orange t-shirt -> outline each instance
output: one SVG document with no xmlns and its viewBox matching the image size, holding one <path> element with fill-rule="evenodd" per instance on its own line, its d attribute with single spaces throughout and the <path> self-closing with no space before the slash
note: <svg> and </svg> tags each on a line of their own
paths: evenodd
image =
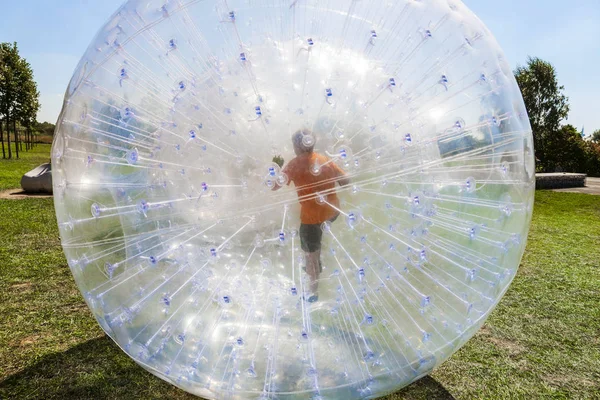
<svg viewBox="0 0 600 400">
<path fill-rule="evenodd" d="M 313 152 L 302 154 L 290 161 L 283 171 L 289 178 L 288 184 L 294 182 L 300 202 L 301 208 L 301 223 L 306 224 L 320 224 L 332 218 L 339 213 L 336 209 L 326 203 L 329 203 L 339 209 L 339 201 L 335 190 L 333 190 L 338 179 L 345 175 L 344 171 L 338 167 L 335 163 L 330 161 L 326 156 Z M 316 193 L 327 191 L 326 202 L 319 204 L 316 198 Z M 321 166 L 319 175 L 313 175 L 310 170 L 316 162 Z"/>
</svg>

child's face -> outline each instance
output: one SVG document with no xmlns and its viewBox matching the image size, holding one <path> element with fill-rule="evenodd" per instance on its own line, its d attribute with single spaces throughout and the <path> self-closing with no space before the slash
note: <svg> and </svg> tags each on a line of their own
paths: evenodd
<svg viewBox="0 0 600 400">
<path fill-rule="evenodd" d="M 313 151 L 312 146 L 309 148 L 305 147 L 307 143 L 314 143 L 314 139 L 313 139 L 312 135 L 306 136 L 300 133 L 296 133 L 292 139 L 295 154 L 298 156 L 305 153 L 310 153 Z"/>
</svg>

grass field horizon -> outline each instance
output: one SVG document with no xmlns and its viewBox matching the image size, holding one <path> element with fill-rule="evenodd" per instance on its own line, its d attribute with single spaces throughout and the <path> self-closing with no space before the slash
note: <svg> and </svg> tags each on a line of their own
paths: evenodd
<svg viewBox="0 0 600 400">
<path fill-rule="evenodd" d="M 461 349 L 429 376 L 386 398 L 390 400 L 409 399 L 532 398 L 568 398 L 595 399 L 600 391 L 600 202 L 600 196 L 537 191 L 533 219 L 526 252 L 513 283 L 482 329 Z M 21 200 L 0 198 L 0 306 L 0 398 L 37 399 L 74 399 L 153 398 L 190 399 L 194 397 L 153 376 L 137 365 L 104 334 L 91 314 L 74 282 L 62 251 L 51 198 L 30 198 Z M 21 175 L 39 164 L 49 160 L 50 145 L 39 145 L 28 152 L 22 152 L 20 160 L 0 160 L 0 190 L 18 188 Z"/>
</svg>

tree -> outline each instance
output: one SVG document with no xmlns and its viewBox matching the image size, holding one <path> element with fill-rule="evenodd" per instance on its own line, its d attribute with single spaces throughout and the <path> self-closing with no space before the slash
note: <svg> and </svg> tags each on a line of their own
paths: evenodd
<svg viewBox="0 0 600 400">
<path fill-rule="evenodd" d="M 33 77 L 33 72 L 30 66 L 25 59 L 20 59 L 21 64 L 19 69 L 20 73 L 19 80 L 21 83 L 18 90 L 18 104 L 16 109 L 17 115 L 22 125 L 25 129 L 26 135 L 29 138 L 32 126 L 36 123 L 36 117 L 40 107 L 39 100 L 39 93 Z M 26 142 L 26 149 L 29 149 L 29 142 Z"/>
<path fill-rule="evenodd" d="M 586 166 L 586 173 L 590 176 L 596 177 L 600 177 L 600 143 L 595 143 L 590 141 L 586 141 L 585 144 Z"/>
<path fill-rule="evenodd" d="M 2 152 L 3 158 L 6 158 L 6 155 L 4 143 L 4 139 L 3 124 L 2 119 L 0 119 L 0 141 L 2 149 Z"/>
<path fill-rule="evenodd" d="M 587 171 L 585 142 L 581 136 L 580 132 L 573 125 L 565 125 L 556 131 L 552 136 L 547 139 L 546 146 L 546 164 L 550 171 L 562 171 L 584 173 Z"/>
<path fill-rule="evenodd" d="M 529 57 L 526 66 L 518 66 L 514 73 L 522 94 L 532 127 L 536 157 L 540 160 L 543 170 L 550 170 L 550 160 L 548 145 L 553 136 L 559 130 L 561 121 L 567 118 L 569 110 L 568 98 L 563 93 L 564 87 L 558 84 L 555 68 L 550 63 L 540 59 Z"/>
<path fill-rule="evenodd" d="M 591 140 L 592 142 L 600 144 L 600 128 L 592 133 Z"/>
<path fill-rule="evenodd" d="M 12 151 L 10 137 L 10 113 L 12 110 L 12 105 L 15 99 L 14 76 L 14 70 L 13 66 L 16 65 L 14 58 L 16 51 L 16 44 L 12 45 L 8 43 L 0 43 L 0 123 L 4 120 L 6 127 L 6 131 L 8 146 L 8 158 L 12 158 Z"/>
<path fill-rule="evenodd" d="M 4 43 L 0 43 L 0 122 L 5 121 L 8 144 L 8 157 L 12 158 L 12 149 L 10 143 L 10 128 L 12 123 L 15 144 L 15 148 L 17 159 L 20 143 L 20 139 L 17 128 L 17 120 L 25 129 L 30 129 L 31 124 L 35 121 L 35 117 L 39 109 L 39 93 L 33 76 L 33 72 L 28 62 L 19 55 L 17 44 Z"/>
<path fill-rule="evenodd" d="M 35 131 L 36 131 L 43 135 L 48 136 L 52 136 L 54 135 L 55 125 L 51 123 L 47 122 L 36 122 L 33 127 Z"/>
</svg>

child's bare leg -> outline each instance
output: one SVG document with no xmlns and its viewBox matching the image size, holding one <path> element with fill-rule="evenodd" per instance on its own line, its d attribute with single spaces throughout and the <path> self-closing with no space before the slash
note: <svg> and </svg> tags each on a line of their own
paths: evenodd
<svg viewBox="0 0 600 400">
<path fill-rule="evenodd" d="M 318 289 L 319 267 L 319 259 L 320 251 L 316 251 L 318 252 L 306 253 L 306 271 L 310 278 L 310 291 L 312 294 L 316 294 Z"/>
<path fill-rule="evenodd" d="M 318 273 L 317 278 L 322 271 L 322 265 L 320 257 L 321 250 L 320 249 L 316 251 L 317 255 L 316 257 L 317 261 L 317 269 Z"/>
</svg>

